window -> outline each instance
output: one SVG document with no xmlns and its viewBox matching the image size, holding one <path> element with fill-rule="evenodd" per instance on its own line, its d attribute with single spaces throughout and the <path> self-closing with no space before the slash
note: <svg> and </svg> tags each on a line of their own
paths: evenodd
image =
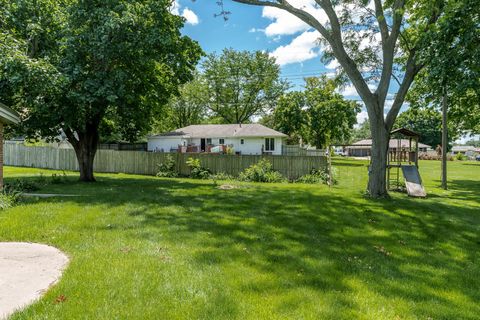
<svg viewBox="0 0 480 320">
<path fill-rule="evenodd" d="M 221 145 L 225 144 L 225 142 L 223 138 L 222 138 L 220 139 L 219 140 L 219 144 Z"/>
<path fill-rule="evenodd" d="M 244 143 L 244 139 L 241 139 L 240 142 L 243 146 Z"/>
<path fill-rule="evenodd" d="M 266 138 L 265 141 L 265 151 L 274 151 L 275 149 L 275 139 L 273 138 Z"/>
<path fill-rule="evenodd" d="M 212 139 L 211 138 L 207 138 L 206 141 L 207 144 L 210 145 L 212 144 Z"/>
</svg>

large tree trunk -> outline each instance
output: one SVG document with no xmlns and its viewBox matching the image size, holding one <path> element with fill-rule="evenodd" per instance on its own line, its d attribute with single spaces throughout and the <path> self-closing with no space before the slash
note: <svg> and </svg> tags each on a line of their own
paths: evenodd
<svg viewBox="0 0 480 320">
<path fill-rule="evenodd" d="M 77 134 L 78 138 L 77 140 L 73 133 L 67 134 L 71 143 L 74 148 L 79 166 L 80 176 L 80 181 L 89 182 L 95 182 L 94 169 L 93 165 L 99 139 L 99 135 L 98 128 L 94 125 L 86 125 L 86 132 Z M 71 135 L 73 138 L 72 140 Z"/>
<path fill-rule="evenodd" d="M 384 197 L 388 196 L 388 193 L 386 183 L 386 177 L 387 161 L 389 145 L 390 134 L 383 124 L 376 124 L 371 120 L 372 147 L 371 152 L 371 162 L 369 170 L 369 177 L 367 190 L 370 196 L 374 198 Z"/>
</svg>

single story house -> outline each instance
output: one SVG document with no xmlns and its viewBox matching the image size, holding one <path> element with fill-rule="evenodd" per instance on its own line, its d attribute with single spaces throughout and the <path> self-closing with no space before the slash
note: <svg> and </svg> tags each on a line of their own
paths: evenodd
<svg viewBox="0 0 480 320">
<path fill-rule="evenodd" d="M 207 124 L 205 125 L 192 125 L 169 132 L 148 137 L 148 141 L 147 150 L 155 152 L 220 152 L 225 151 L 226 147 L 230 148 L 235 154 L 252 155 L 270 154 L 275 155 L 281 155 L 283 142 L 287 135 L 259 124 Z"/>
<path fill-rule="evenodd" d="M 461 153 L 468 156 L 472 156 L 475 154 L 480 152 L 480 148 L 477 148 L 473 146 L 453 146 L 451 152 L 454 155 Z"/>
<path fill-rule="evenodd" d="M 17 112 L 13 110 L 1 103 L 0 104 L 0 189 L 4 188 L 3 187 L 3 168 L 4 158 L 3 154 L 4 152 L 3 148 L 4 142 L 4 125 L 17 124 L 20 122 L 19 116 Z"/>
<path fill-rule="evenodd" d="M 366 157 L 371 155 L 371 151 L 372 141 L 371 139 L 365 139 L 356 142 L 351 145 L 345 147 L 345 151 L 347 156 L 360 157 Z M 398 145 L 398 139 L 393 138 L 389 142 L 389 147 L 390 151 L 397 151 Z M 418 145 L 418 152 L 426 152 L 433 149 L 427 145 L 420 143 Z M 401 139 L 400 144 L 401 142 L 401 148 L 405 148 L 405 149 L 409 148 L 410 140 L 408 139 Z"/>
</svg>

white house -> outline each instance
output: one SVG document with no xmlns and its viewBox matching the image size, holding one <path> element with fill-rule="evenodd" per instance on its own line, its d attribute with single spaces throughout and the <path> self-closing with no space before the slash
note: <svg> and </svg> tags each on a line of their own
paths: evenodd
<svg viewBox="0 0 480 320">
<path fill-rule="evenodd" d="M 163 152 L 215 152 L 228 146 L 237 154 L 250 155 L 270 154 L 275 155 L 281 155 L 283 142 L 287 135 L 284 134 L 259 124 L 208 124 L 206 125 L 192 125 L 169 132 L 148 137 L 148 151 Z"/>
</svg>

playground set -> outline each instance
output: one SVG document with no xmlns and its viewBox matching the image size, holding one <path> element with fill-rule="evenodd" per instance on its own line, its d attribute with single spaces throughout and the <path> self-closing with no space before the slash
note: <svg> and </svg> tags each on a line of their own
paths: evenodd
<svg viewBox="0 0 480 320">
<path fill-rule="evenodd" d="M 418 169 L 418 146 L 419 134 L 405 128 L 402 128 L 391 131 L 391 140 L 396 140 L 398 144 L 394 147 L 390 146 L 388 153 L 387 166 L 387 186 L 389 190 L 403 190 L 400 178 L 400 171 L 402 171 L 405 183 L 405 188 L 409 196 L 416 197 L 426 197 L 426 193 Z M 409 143 L 408 146 L 402 145 L 402 139 L 408 139 Z"/>
</svg>

